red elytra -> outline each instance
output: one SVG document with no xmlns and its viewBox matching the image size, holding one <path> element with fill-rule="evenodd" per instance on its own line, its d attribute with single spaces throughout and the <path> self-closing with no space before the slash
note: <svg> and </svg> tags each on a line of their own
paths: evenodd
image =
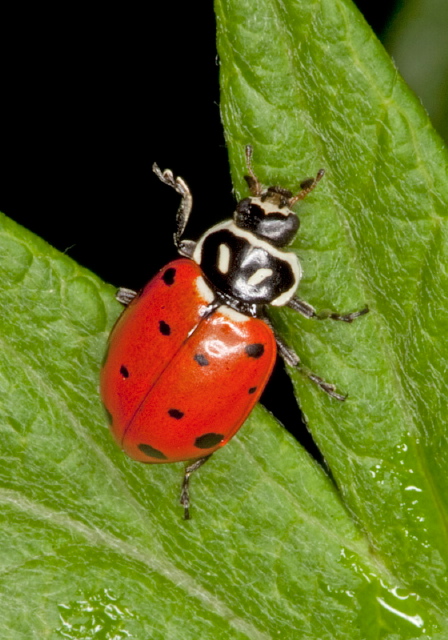
<svg viewBox="0 0 448 640">
<path fill-rule="evenodd" d="M 244 315 L 222 305 L 209 316 L 202 316 L 210 302 L 208 289 L 199 266 L 190 259 L 178 259 L 165 266 L 147 285 L 125 310 L 112 331 L 100 381 L 102 399 L 110 417 L 111 429 L 116 441 L 131 458 L 148 463 L 163 463 L 194 460 L 207 456 L 226 444 L 237 432 L 258 400 L 271 374 L 277 353 L 275 337 L 269 326 L 262 320 Z"/>
</svg>

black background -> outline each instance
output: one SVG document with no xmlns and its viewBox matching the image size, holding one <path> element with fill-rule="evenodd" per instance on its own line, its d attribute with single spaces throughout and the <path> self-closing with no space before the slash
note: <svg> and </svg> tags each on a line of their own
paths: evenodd
<svg viewBox="0 0 448 640">
<path fill-rule="evenodd" d="M 212 2 L 157 5 L 137 12 L 92 9 L 63 5 L 58 13 L 37 7 L 0 16 L 1 70 L 0 185 L 0 210 L 112 284 L 138 289 L 167 261 L 177 256 L 171 240 L 178 197 L 152 175 L 151 166 L 154 161 L 187 179 L 194 196 L 194 210 L 202 212 L 196 223 L 194 214 L 186 236 L 195 239 L 204 229 L 204 217 L 208 226 L 231 215 L 234 204 L 219 109 L 218 67 Z M 288 378 L 279 369 L 264 401 L 292 432 L 300 420 Z M 377 33 L 383 29 L 395 4 L 371 6 L 367 0 L 357 4 Z M 297 436 L 318 456 L 304 429 Z"/>
</svg>

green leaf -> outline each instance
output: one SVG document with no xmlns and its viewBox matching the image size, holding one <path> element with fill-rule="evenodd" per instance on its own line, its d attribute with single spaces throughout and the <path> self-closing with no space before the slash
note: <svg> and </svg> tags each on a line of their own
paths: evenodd
<svg viewBox="0 0 448 640">
<path fill-rule="evenodd" d="M 305 272 L 300 294 L 317 306 L 353 309 L 368 302 L 373 312 L 352 326 L 307 321 L 286 310 L 276 315 L 276 324 L 309 366 L 351 394 L 341 406 L 296 376 L 301 402 L 337 485 L 260 406 L 232 442 L 196 475 L 193 485 L 193 520 L 184 523 L 177 503 L 182 465 L 143 465 L 127 459 L 112 442 L 97 394 L 99 369 L 108 333 L 120 311 L 113 289 L 8 219 L 0 218 L 0 289 L 2 297 L 0 375 L 2 451 L 0 474 L 1 513 L 0 638 L 137 638 L 166 640 L 183 638 L 346 640 L 446 638 L 446 452 L 445 413 L 446 323 L 446 155 L 419 107 L 398 78 L 382 50 L 352 6 L 334 0 L 317 3 L 239 2 L 217 3 L 223 94 L 223 113 L 237 185 L 242 192 L 243 146 L 250 141 L 255 147 L 254 165 L 262 180 L 292 187 L 323 165 L 327 170 L 326 180 L 301 208 L 302 228 L 296 244 Z"/>
</svg>

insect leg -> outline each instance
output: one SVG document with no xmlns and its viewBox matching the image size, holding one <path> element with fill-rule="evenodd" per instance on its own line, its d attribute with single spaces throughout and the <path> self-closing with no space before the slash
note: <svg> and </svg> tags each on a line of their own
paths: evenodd
<svg viewBox="0 0 448 640">
<path fill-rule="evenodd" d="M 182 198 L 176 216 L 176 231 L 174 234 L 174 242 L 177 248 L 181 248 L 180 238 L 182 237 L 192 209 L 192 203 L 193 201 L 191 192 L 185 181 L 180 177 L 175 177 L 170 169 L 166 169 L 162 172 L 156 163 L 154 163 L 152 168 L 154 172 L 161 181 L 175 190 Z"/>
<path fill-rule="evenodd" d="M 137 295 L 137 292 L 130 289 L 124 288 L 119 288 L 115 296 L 118 301 L 125 306 L 128 306 Z"/>
<path fill-rule="evenodd" d="M 323 391 L 333 398 L 339 401 L 344 401 L 347 397 L 338 393 L 334 384 L 327 382 L 319 376 L 310 370 L 301 363 L 300 359 L 293 349 L 288 346 L 278 334 L 270 322 L 265 316 L 263 320 L 269 325 L 273 332 L 276 340 L 279 355 L 283 358 L 284 362 L 290 366 L 295 368 L 308 378 Z"/>
<path fill-rule="evenodd" d="M 318 312 L 308 303 L 294 296 L 287 304 L 287 306 L 293 309 L 305 317 L 321 320 L 329 318 L 335 320 L 350 323 L 357 318 L 369 313 L 369 309 L 367 306 L 361 310 L 346 314 L 342 314 L 328 310 L 325 310 Z"/>
<path fill-rule="evenodd" d="M 190 514 L 189 509 L 190 505 L 189 484 L 190 477 L 192 473 L 198 469 L 210 458 L 212 454 L 198 459 L 191 463 L 186 466 L 181 490 L 180 503 L 184 508 L 184 519 L 186 520 L 190 519 Z"/>
</svg>

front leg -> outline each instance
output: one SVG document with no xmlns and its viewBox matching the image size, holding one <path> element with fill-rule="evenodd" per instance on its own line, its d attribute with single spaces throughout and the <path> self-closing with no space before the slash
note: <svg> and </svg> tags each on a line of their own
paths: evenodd
<svg viewBox="0 0 448 640">
<path fill-rule="evenodd" d="M 192 259 L 194 251 L 196 246 L 196 242 L 189 240 L 181 240 L 178 244 L 177 246 L 178 252 L 181 256 Z"/>
<path fill-rule="evenodd" d="M 182 244 L 180 240 L 183 234 L 189 218 L 192 208 L 192 194 L 186 182 L 180 177 L 175 178 L 171 170 L 167 169 L 162 172 L 156 163 L 154 163 L 152 168 L 154 172 L 161 181 L 175 190 L 182 198 L 176 216 L 176 231 L 174 234 L 174 242 L 177 248 L 182 248 Z"/>
<path fill-rule="evenodd" d="M 305 317 L 320 320 L 329 318 L 335 320 L 350 323 L 357 318 L 362 316 L 368 313 L 370 308 L 366 307 L 359 311 L 353 312 L 346 314 L 342 314 L 328 310 L 325 310 L 318 312 L 308 303 L 294 296 L 286 305 L 299 313 Z"/>
</svg>

